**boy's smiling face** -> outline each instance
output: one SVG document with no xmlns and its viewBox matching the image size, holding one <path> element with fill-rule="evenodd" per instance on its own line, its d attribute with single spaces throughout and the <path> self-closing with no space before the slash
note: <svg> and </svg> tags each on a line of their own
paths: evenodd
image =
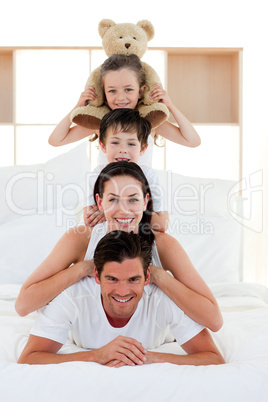
<svg viewBox="0 0 268 402">
<path fill-rule="evenodd" d="M 141 150 L 141 145 L 139 141 L 136 133 L 129 133 L 118 131 L 120 132 L 115 133 L 110 129 L 108 129 L 106 137 L 105 146 L 103 143 L 99 142 L 101 148 L 103 152 L 107 154 L 107 158 L 109 163 L 113 162 L 122 161 L 132 162 L 137 163 L 139 158 L 145 151 L 147 147 Z"/>
</svg>

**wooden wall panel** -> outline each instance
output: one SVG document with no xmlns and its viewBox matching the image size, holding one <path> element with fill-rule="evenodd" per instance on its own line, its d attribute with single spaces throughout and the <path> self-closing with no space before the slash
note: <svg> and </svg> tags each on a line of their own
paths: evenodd
<svg viewBox="0 0 268 402">
<path fill-rule="evenodd" d="M 208 123 L 225 124 L 234 123 L 238 124 L 238 82 L 239 76 L 237 56 L 230 54 L 183 54 L 169 53 L 167 62 L 168 92 L 172 100 L 191 122 L 196 123 Z"/>
<path fill-rule="evenodd" d="M 0 123 L 13 123 L 13 52 L 0 52 Z"/>
</svg>

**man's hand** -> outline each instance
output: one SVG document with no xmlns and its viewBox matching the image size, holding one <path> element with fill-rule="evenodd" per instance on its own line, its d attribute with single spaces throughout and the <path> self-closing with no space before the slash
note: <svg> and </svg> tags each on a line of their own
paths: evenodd
<svg viewBox="0 0 268 402">
<path fill-rule="evenodd" d="M 101 364 L 106 365 L 110 367 L 120 367 L 124 365 L 134 366 L 137 365 L 141 365 L 145 363 L 146 359 L 145 355 L 147 352 L 143 347 L 141 343 L 136 340 L 132 338 L 121 336 L 119 336 L 106 345 L 99 349 L 95 350 L 95 361 Z"/>
<path fill-rule="evenodd" d="M 103 212 L 99 211 L 98 207 L 95 205 L 93 206 L 88 206 L 84 208 L 83 212 L 85 225 L 93 227 L 94 226 L 105 221 L 105 217 Z"/>
</svg>

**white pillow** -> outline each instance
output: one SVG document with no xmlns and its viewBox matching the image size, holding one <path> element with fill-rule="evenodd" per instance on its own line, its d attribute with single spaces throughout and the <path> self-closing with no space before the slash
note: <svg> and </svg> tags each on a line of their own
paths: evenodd
<svg viewBox="0 0 268 402">
<path fill-rule="evenodd" d="M 71 215 L 67 216 L 57 209 L 53 215 L 40 215 L 26 216 L 15 219 L 5 223 L 0 226 L 0 242 L 1 246 L 0 261 L 0 284 L 22 284 L 31 273 L 48 255 L 56 243 L 69 227 L 76 226 L 76 215 Z"/>
<path fill-rule="evenodd" d="M 20 210 L 13 212 L 3 200 L 0 201 L 1 214 L 0 239 L 1 248 L 0 261 L 0 284 L 11 283 L 23 283 L 28 276 L 43 260 L 49 253 L 58 240 L 70 226 L 74 226 L 81 211 L 89 166 L 87 151 L 87 141 L 67 153 L 51 160 L 43 165 L 17 167 L 0 169 L 0 188 L 13 185 L 12 202 Z M 237 281 L 239 277 L 239 263 L 241 232 L 241 226 L 230 216 L 227 203 L 228 199 L 228 194 L 234 183 L 230 181 L 187 177 L 162 171 L 158 171 L 161 186 L 160 191 L 165 195 L 167 205 L 171 207 L 169 233 L 178 239 L 189 255 L 196 268 L 208 283 Z M 46 190 L 44 199 L 37 198 L 38 185 Z M 42 182 L 42 176 L 47 180 Z M 33 180 L 29 177 L 33 173 Z M 22 176 L 14 176 L 22 173 Z M 53 174 L 53 180 L 49 179 Z M 56 194 L 60 195 L 57 200 Z"/>
<path fill-rule="evenodd" d="M 188 177 L 170 172 L 158 171 L 160 182 L 160 192 L 164 196 L 167 208 L 169 212 L 169 226 L 168 233 L 177 239 L 184 248 L 191 259 L 195 267 L 207 283 L 224 282 L 235 282 L 241 279 L 242 263 L 241 259 L 242 233 L 242 226 L 230 215 L 229 208 L 233 211 L 234 207 L 235 197 L 230 197 L 235 182 L 228 180 Z"/>
<path fill-rule="evenodd" d="M 0 224 L 22 216 L 31 216 L 36 214 L 41 215 L 49 211 L 51 214 L 54 208 L 72 209 L 84 200 L 87 176 L 87 174 L 90 170 L 90 166 L 88 156 L 88 140 L 78 145 L 78 146 L 63 154 L 48 161 L 47 163 L 36 165 L 5 167 L 0 169 L 0 193 L 5 195 L 0 201 Z"/>
<path fill-rule="evenodd" d="M 241 266 L 242 226 L 232 218 L 229 219 L 220 217 L 181 217 L 177 215 L 171 215 L 168 233 L 175 237 L 183 247 L 187 253 L 195 267 L 203 278 L 208 284 L 222 282 L 238 282 L 241 278 L 242 267 Z"/>
<path fill-rule="evenodd" d="M 0 261 L 0 284 L 11 283 L 22 284 L 34 269 L 40 264 L 53 248 L 60 237 L 72 226 L 76 226 L 78 218 L 81 214 L 84 200 L 87 177 L 90 168 L 88 156 L 88 140 L 69 151 L 40 165 L 18 166 L 0 169 L 0 192 L 7 195 L 0 200 L 0 242 L 1 246 Z"/>
<path fill-rule="evenodd" d="M 169 171 L 164 171 L 156 170 L 159 176 L 161 187 L 159 192 L 164 197 L 166 206 L 170 214 L 188 216 L 213 216 L 230 218 L 229 209 L 229 201 L 233 201 L 234 197 L 229 200 L 229 194 L 235 183 L 235 181 L 210 178 L 201 178 L 185 176 Z"/>
</svg>

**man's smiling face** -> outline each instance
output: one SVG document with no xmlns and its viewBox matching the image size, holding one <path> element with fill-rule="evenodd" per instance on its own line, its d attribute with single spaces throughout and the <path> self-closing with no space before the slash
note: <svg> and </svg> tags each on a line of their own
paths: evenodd
<svg viewBox="0 0 268 402">
<path fill-rule="evenodd" d="M 101 294 L 103 307 L 110 324 L 115 327 L 121 327 L 125 326 L 135 311 L 143 294 L 144 286 L 148 284 L 150 280 L 150 271 L 148 268 L 147 276 L 145 279 L 142 263 L 140 258 L 126 259 L 121 263 L 115 262 L 106 262 L 100 277 L 100 279 L 95 268 L 95 281 L 101 285 Z"/>
</svg>

